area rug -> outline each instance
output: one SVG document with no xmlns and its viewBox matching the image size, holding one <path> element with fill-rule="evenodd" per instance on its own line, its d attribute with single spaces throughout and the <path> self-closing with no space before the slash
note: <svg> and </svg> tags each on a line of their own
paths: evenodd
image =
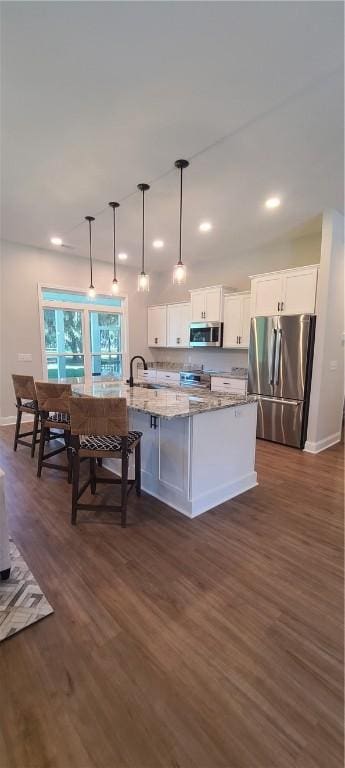
<svg viewBox="0 0 345 768">
<path fill-rule="evenodd" d="M 53 609 L 47 600 L 23 558 L 12 540 L 10 540 L 10 549 L 11 571 L 9 579 L 4 581 L 0 580 L 0 642 L 52 613 Z"/>
</svg>

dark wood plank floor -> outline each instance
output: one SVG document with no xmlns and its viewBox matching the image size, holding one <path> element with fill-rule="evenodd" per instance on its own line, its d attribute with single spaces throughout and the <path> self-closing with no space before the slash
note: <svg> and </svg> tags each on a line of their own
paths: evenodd
<svg viewBox="0 0 345 768">
<path fill-rule="evenodd" d="M 259 487 L 191 521 L 149 497 L 131 498 L 127 531 L 115 525 L 86 524 L 70 527 L 70 490 L 64 477 L 46 470 L 39 481 L 28 450 L 23 447 L 12 453 L 12 427 L 0 429 L 1 465 L 5 470 L 11 534 L 55 609 L 55 614 L 0 645 L 0 768 L 342 768 L 343 716 L 342 640 L 343 632 L 343 450 L 341 445 L 315 456 L 259 441 L 257 455 Z"/>
</svg>

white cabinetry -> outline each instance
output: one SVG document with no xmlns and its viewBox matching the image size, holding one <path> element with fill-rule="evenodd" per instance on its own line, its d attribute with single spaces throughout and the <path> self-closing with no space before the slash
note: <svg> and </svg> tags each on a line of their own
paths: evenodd
<svg viewBox="0 0 345 768">
<path fill-rule="evenodd" d="M 159 306 L 152 306 L 148 308 L 148 346 L 167 347 L 167 309 L 166 305 L 161 305 Z"/>
<path fill-rule="evenodd" d="M 191 291 L 192 322 L 199 322 L 203 320 L 214 322 L 222 322 L 223 306 L 223 286 L 213 286 Z"/>
<path fill-rule="evenodd" d="M 220 392 L 230 394 L 238 394 L 245 395 L 247 388 L 247 379 L 238 379 L 230 377 L 211 376 L 211 391 Z"/>
<path fill-rule="evenodd" d="M 252 276 L 251 281 L 251 316 L 303 314 L 314 313 L 315 309 L 318 271 L 318 265 L 291 269 L 262 275 Z"/>
<path fill-rule="evenodd" d="M 223 347 L 228 348 L 247 348 L 249 344 L 250 318 L 250 309 L 251 295 L 247 291 L 246 293 L 230 294 L 224 296 L 224 322 Z"/>
<path fill-rule="evenodd" d="M 167 347 L 189 347 L 189 327 L 191 320 L 191 305 L 188 301 L 183 303 L 173 304 L 167 305 Z"/>
</svg>

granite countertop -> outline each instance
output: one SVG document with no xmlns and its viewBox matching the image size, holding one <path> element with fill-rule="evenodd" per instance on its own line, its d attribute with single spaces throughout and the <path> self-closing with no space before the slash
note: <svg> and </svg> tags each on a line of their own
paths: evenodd
<svg viewBox="0 0 345 768">
<path fill-rule="evenodd" d="M 248 373 L 242 373 L 238 371 L 232 371 L 205 371 L 205 373 L 207 373 L 212 377 L 220 377 L 244 380 L 248 380 Z"/>
<path fill-rule="evenodd" d="M 97 397 L 126 397 L 128 409 L 145 413 L 158 417 L 168 419 L 188 417 L 205 412 L 249 404 L 256 401 L 256 397 L 237 395 L 221 395 L 217 393 L 212 393 L 208 390 L 197 388 L 188 389 L 175 387 L 164 387 L 155 390 L 141 385 L 131 388 L 122 381 L 114 382 L 101 382 L 86 384 L 76 383 L 72 385 L 73 393 Z"/>
</svg>

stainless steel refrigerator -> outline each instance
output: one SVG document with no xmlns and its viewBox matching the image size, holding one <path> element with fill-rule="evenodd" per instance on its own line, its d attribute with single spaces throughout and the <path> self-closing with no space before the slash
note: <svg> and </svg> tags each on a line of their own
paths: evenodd
<svg viewBox="0 0 345 768">
<path fill-rule="evenodd" d="M 258 395 L 258 404 L 257 437 L 304 449 L 307 428 L 315 330 L 315 315 L 292 315 L 288 316 L 254 317 L 251 321 L 249 352 L 248 393 Z"/>
</svg>

